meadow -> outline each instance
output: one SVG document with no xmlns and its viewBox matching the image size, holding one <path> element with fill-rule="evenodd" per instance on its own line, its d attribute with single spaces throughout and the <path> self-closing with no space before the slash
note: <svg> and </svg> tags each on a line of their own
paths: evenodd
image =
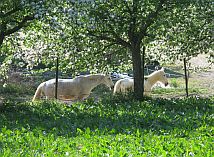
<svg viewBox="0 0 214 157">
<path fill-rule="evenodd" d="M 185 97 L 184 81 L 183 78 L 169 78 L 171 88 L 156 88 L 152 93 L 152 97 L 145 98 L 143 101 L 137 101 L 133 99 L 132 95 L 122 95 L 112 96 L 111 92 L 102 86 L 97 87 L 86 101 L 73 103 L 69 105 L 59 101 L 48 101 L 44 100 L 31 102 L 36 86 L 10 83 L 4 88 L 0 88 L 0 156 L 8 157 L 19 156 L 57 156 L 68 156 L 72 157 L 87 156 L 91 157 L 98 156 L 117 157 L 154 156 L 181 156 L 210 157 L 214 156 L 214 124 L 213 120 L 214 112 L 214 99 L 212 90 L 203 85 L 200 79 L 196 79 L 190 78 L 189 89 L 190 95 L 189 99 Z"/>
<path fill-rule="evenodd" d="M 70 105 L 57 101 L 39 101 L 33 103 L 29 101 L 17 101 L 13 99 L 5 99 L 3 105 L 0 106 L 0 156 L 6 156 L 10 157 L 17 156 L 96 156 L 163 156 L 213 156 L 213 147 L 214 143 L 213 132 L 213 117 L 214 97 L 205 98 L 197 97 L 168 99 L 164 98 L 146 98 L 142 102 L 134 100 L 131 96 L 125 96 L 119 95 L 113 97 L 111 94 L 107 93 L 96 102 L 92 97 L 83 102 L 77 102 Z M 9 94 L 12 89 L 4 92 Z"/>
</svg>

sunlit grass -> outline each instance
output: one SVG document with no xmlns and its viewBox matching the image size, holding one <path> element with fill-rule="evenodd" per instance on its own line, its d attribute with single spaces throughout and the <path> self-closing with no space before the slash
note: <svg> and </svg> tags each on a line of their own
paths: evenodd
<svg viewBox="0 0 214 157">
<path fill-rule="evenodd" d="M 98 102 L 94 102 L 93 98 L 81 103 L 75 103 L 70 107 L 62 103 L 54 101 L 42 101 L 33 103 L 29 102 L 23 103 L 17 103 L 13 101 L 5 101 L 4 105 L 0 107 L 0 156 L 213 156 L 213 112 L 214 98 L 205 99 L 196 97 L 194 98 L 165 100 L 167 99 L 148 99 L 142 102 L 135 101 L 127 97 L 123 99 L 119 97 L 114 97 L 107 95 Z"/>
<path fill-rule="evenodd" d="M 196 97 L 185 98 L 185 86 L 183 78 L 173 78 L 169 80 L 171 88 L 157 88 L 152 91 L 152 98 L 147 98 L 142 102 L 134 100 L 131 94 L 123 96 L 119 95 L 113 97 L 108 89 L 103 86 L 97 87 L 90 96 L 95 98 L 96 102 L 91 98 L 84 102 L 74 103 L 71 107 L 61 102 L 52 101 L 24 102 L 17 99 L 33 96 L 35 89 L 26 86 L 14 85 L 10 85 L 5 88 L 0 88 L 0 95 L 4 98 L 0 107 L 0 156 L 73 156 L 146 156 L 209 156 L 213 156 L 213 116 L 214 98 L 200 98 L 198 95 L 209 95 L 211 91 L 200 84 L 200 80 L 190 80 L 189 85 L 189 91 L 190 95 L 197 95 Z M 164 99 L 159 97 L 170 98 L 172 99 Z M 175 97 L 182 97 L 176 100 Z M 101 99 L 96 99 L 102 95 Z"/>
<path fill-rule="evenodd" d="M 170 78 L 169 81 L 169 85 L 170 87 L 165 88 L 157 87 L 152 90 L 152 95 L 156 97 L 163 97 L 168 98 L 177 97 L 184 97 L 186 94 L 186 89 L 185 82 L 184 78 Z M 190 78 L 188 84 L 188 92 L 190 96 L 197 96 L 195 95 L 202 96 L 213 96 L 214 94 L 214 89 L 210 89 L 203 85 L 203 83 L 201 83 L 201 80 L 194 80 Z"/>
</svg>

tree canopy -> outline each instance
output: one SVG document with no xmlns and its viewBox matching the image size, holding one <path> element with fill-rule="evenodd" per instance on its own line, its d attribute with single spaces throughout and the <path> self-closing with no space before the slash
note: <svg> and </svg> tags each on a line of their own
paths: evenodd
<svg viewBox="0 0 214 157">
<path fill-rule="evenodd" d="M 117 1 L 99 0 L 84 1 L 64 0 L 56 1 L 58 0 L 24 0 L 8 1 L 4 0 L 0 2 L 1 13 L 0 11 L 1 52 L 14 57 L 18 57 L 28 63 L 29 67 L 32 67 L 40 62 L 44 64 L 52 66 L 54 59 L 58 56 L 60 59 L 60 69 L 71 73 L 75 75 L 80 71 L 85 71 L 100 72 L 104 70 L 109 70 L 122 69 L 126 70 L 133 66 L 133 72 L 135 80 L 135 92 L 138 98 L 142 98 L 143 82 L 142 76 L 143 72 L 141 60 L 143 46 L 147 46 L 146 58 L 150 58 L 165 61 L 185 58 L 189 58 L 201 53 L 209 53 L 213 56 L 212 43 L 212 27 L 213 29 L 212 14 L 213 6 L 211 0 L 202 1 L 194 0 L 181 0 L 177 1 L 173 0 L 121 0 Z"/>
<path fill-rule="evenodd" d="M 95 1 L 88 3 L 71 3 L 78 12 L 78 14 L 70 19 L 78 19 L 77 24 L 88 38 L 89 37 L 91 41 L 97 41 L 99 42 L 104 41 L 110 45 L 118 45 L 118 48 L 122 49 L 126 48 L 130 51 L 133 67 L 135 87 L 135 92 L 138 98 L 141 98 L 143 86 L 142 77 L 141 53 L 143 45 L 150 46 L 161 49 L 161 45 L 165 49 L 170 47 L 171 51 L 165 51 L 148 52 L 151 54 L 157 54 L 160 56 L 164 56 L 164 59 L 168 58 L 170 59 L 193 56 L 203 52 L 209 52 L 211 39 L 211 8 L 211 1 L 185 1 L 187 0 L 179 1 L 155 0 L 139 1 L 122 1 Z"/>
</svg>

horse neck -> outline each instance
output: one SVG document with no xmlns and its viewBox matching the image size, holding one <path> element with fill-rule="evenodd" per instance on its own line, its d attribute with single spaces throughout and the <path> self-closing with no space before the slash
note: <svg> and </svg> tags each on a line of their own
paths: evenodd
<svg viewBox="0 0 214 157">
<path fill-rule="evenodd" d="M 151 86 L 153 86 L 159 79 L 159 77 L 157 77 L 157 73 L 153 74 L 152 74 L 148 76 L 148 79 L 147 79 Z"/>
<path fill-rule="evenodd" d="M 92 82 L 90 84 L 92 89 L 101 84 L 102 82 L 102 77 L 101 79 L 98 75 L 97 77 L 95 77 L 90 80 Z"/>
</svg>

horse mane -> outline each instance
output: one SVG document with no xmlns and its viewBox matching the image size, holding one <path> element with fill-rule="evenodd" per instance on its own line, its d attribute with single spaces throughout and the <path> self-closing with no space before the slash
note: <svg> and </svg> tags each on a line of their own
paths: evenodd
<svg viewBox="0 0 214 157">
<path fill-rule="evenodd" d="M 84 79 L 84 78 L 88 79 L 92 81 L 96 81 L 104 78 L 105 75 L 103 74 L 91 74 L 89 75 L 79 76 Z"/>
<path fill-rule="evenodd" d="M 148 78 L 156 74 L 158 71 L 156 71 L 152 73 L 147 76 Z"/>
<path fill-rule="evenodd" d="M 145 77 L 147 79 L 152 76 L 155 75 L 161 71 L 164 71 L 162 70 L 159 70 L 155 71 L 149 75 Z"/>
</svg>

